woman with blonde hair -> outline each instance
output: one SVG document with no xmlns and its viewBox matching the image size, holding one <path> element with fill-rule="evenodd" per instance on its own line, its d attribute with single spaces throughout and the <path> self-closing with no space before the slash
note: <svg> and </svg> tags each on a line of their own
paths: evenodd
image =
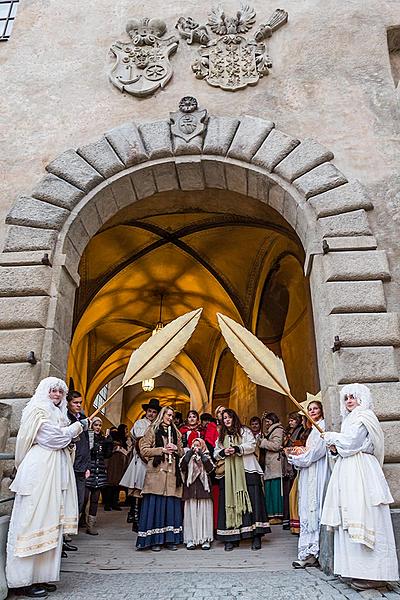
<svg viewBox="0 0 400 600">
<path fill-rule="evenodd" d="M 179 467 L 179 460 L 183 453 L 181 435 L 174 423 L 174 409 L 170 407 L 163 407 L 155 420 L 149 427 L 139 443 L 141 456 L 148 461 L 142 492 L 143 498 L 140 514 L 136 546 L 138 550 L 149 548 L 153 551 L 160 551 L 163 545 L 170 550 L 177 550 L 177 545 L 182 543 L 183 537 L 181 500 L 183 491 L 181 473 Z"/>
</svg>

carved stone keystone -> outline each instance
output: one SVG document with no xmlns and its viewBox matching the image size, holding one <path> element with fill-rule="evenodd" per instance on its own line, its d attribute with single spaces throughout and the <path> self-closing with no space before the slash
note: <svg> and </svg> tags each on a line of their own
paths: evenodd
<svg viewBox="0 0 400 600">
<path fill-rule="evenodd" d="M 175 137 L 180 138 L 187 142 L 204 133 L 206 127 L 207 113 L 207 109 L 199 110 L 196 98 L 187 95 L 186 97 L 182 98 L 179 104 L 179 111 L 173 112 L 170 113 L 171 125 L 171 132 Z"/>
</svg>

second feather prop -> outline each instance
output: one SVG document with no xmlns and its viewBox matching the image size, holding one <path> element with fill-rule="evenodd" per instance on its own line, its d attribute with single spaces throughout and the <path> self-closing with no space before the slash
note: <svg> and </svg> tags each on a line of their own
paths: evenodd
<svg viewBox="0 0 400 600">
<path fill-rule="evenodd" d="M 193 311 L 186 313 L 170 322 L 156 334 L 152 336 L 140 345 L 137 349 L 132 352 L 131 356 L 122 381 L 122 385 L 89 417 L 91 419 L 99 413 L 113 398 L 123 387 L 133 385 L 143 380 L 157 377 L 167 368 L 183 348 L 193 333 L 198 323 L 202 312 L 202 307 Z"/>
<path fill-rule="evenodd" d="M 321 428 L 308 414 L 291 393 L 287 378 L 283 361 L 264 345 L 258 338 L 245 328 L 232 319 L 220 313 L 217 313 L 218 323 L 224 338 L 231 351 L 241 366 L 253 383 L 273 390 L 290 398 L 292 401 L 307 418 L 317 429 L 320 433 L 324 433 Z"/>
</svg>

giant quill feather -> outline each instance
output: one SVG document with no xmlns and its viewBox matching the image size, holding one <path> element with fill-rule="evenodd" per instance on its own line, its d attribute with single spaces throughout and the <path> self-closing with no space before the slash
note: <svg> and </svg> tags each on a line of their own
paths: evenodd
<svg viewBox="0 0 400 600">
<path fill-rule="evenodd" d="M 100 412 L 124 386 L 133 385 L 143 380 L 157 377 L 166 369 L 183 348 L 193 333 L 201 316 L 202 308 L 187 313 L 175 319 L 143 343 L 137 349 L 132 352 L 129 362 L 122 381 L 122 385 L 90 416 L 90 420 Z"/>
<path fill-rule="evenodd" d="M 227 344 L 237 360 L 251 380 L 256 384 L 266 387 L 289 397 L 322 434 L 322 430 L 318 425 L 308 414 L 297 400 L 292 396 L 288 382 L 283 361 L 264 345 L 260 340 L 244 327 L 228 317 L 220 313 L 217 313 L 219 326 Z"/>
</svg>

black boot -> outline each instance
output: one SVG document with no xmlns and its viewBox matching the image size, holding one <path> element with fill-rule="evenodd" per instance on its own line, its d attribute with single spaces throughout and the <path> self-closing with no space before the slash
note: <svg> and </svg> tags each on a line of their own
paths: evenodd
<svg viewBox="0 0 400 600">
<path fill-rule="evenodd" d="M 231 542 L 226 542 L 224 546 L 224 550 L 226 551 L 230 551 L 234 550 L 234 546 L 235 547 L 233 543 Z"/>
<path fill-rule="evenodd" d="M 261 538 L 258 534 L 253 537 L 251 549 L 256 551 L 261 549 Z"/>
<path fill-rule="evenodd" d="M 134 523 L 134 511 L 136 498 L 133 496 L 128 496 L 129 502 L 129 511 L 127 517 L 127 523 Z"/>
<path fill-rule="evenodd" d="M 132 523 L 132 531 L 137 532 L 138 532 L 138 526 L 140 514 L 140 511 L 142 500 L 141 498 L 135 498 L 134 513 L 134 517 Z"/>
<path fill-rule="evenodd" d="M 44 598 L 48 596 L 48 591 L 40 584 L 32 584 L 34 585 L 14 589 L 14 594 L 18 596 L 24 596 L 34 598 Z"/>
</svg>

